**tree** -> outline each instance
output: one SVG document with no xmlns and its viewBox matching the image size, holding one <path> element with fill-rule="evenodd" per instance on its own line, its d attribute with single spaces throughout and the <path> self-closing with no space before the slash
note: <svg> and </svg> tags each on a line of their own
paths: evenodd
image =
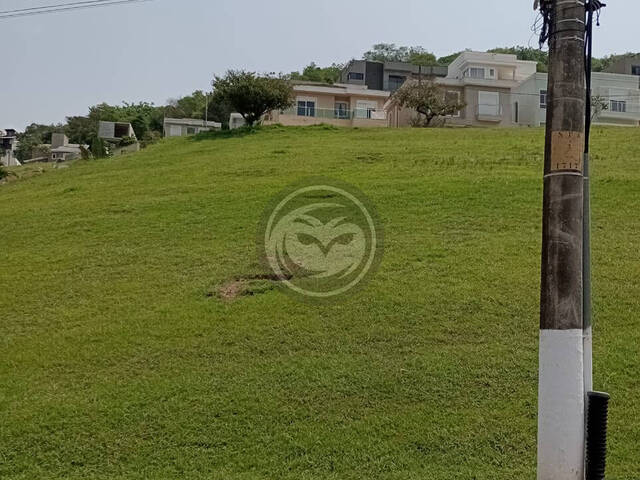
<svg viewBox="0 0 640 480">
<path fill-rule="evenodd" d="M 593 58 L 592 66 L 593 72 L 599 72 L 604 71 L 614 63 L 620 60 L 627 58 L 635 57 L 640 55 L 640 53 L 628 52 L 624 54 L 614 54 L 606 56 L 602 58 Z"/>
<path fill-rule="evenodd" d="M 166 116 L 176 118 L 187 118 L 204 119 L 204 117 L 207 101 L 206 94 L 201 90 L 196 90 L 190 95 L 175 99 L 170 99 L 165 109 Z"/>
<path fill-rule="evenodd" d="M 511 47 L 495 48 L 487 51 L 490 53 L 495 53 L 512 54 L 516 55 L 519 60 L 532 61 L 537 62 L 537 72 L 548 72 L 548 52 L 546 52 L 536 48 L 520 46 Z"/>
<path fill-rule="evenodd" d="M 373 45 L 371 50 L 364 53 L 363 58 L 370 61 L 391 62 L 405 62 L 412 63 L 416 65 L 426 66 L 437 65 L 438 63 L 435 56 L 420 46 L 409 47 L 405 46 L 397 46 L 392 43 L 381 43 Z"/>
<path fill-rule="evenodd" d="M 457 97 L 454 99 L 446 94 L 442 88 L 431 81 L 422 83 L 410 82 L 406 82 L 399 90 L 394 93 L 393 98 L 400 106 L 408 108 L 415 109 L 419 114 L 424 115 L 424 120 L 423 125 L 429 127 L 435 118 L 455 114 L 467 105 L 458 101 Z"/>
<path fill-rule="evenodd" d="M 64 129 L 70 143 L 85 145 L 83 144 L 91 145 L 93 138 L 97 138 L 98 130 L 98 121 L 84 116 L 74 116 L 70 117 L 67 117 L 67 123 Z"/>
<path fill-rule="evenodd" d="M 229 70 L 224 77 L 215 77 L 212 83 L 214 90 L 214 101 L 228 103 L 236 111 L 242 115 L 247 125 L 251 126 L 259 121 L 263 115 L 273 110 L 285 109 L 292 105 L 293 90 L 289 81 L 282 76 L 266 75 L 258 75 L 253 72 Z"/>
<path fill-rule="evenodd" d="M 461 50 L 460 52 L 456 52 L 447 56 L 439 57 L 437 61 L 438 65 L 445 66 L 449 66 L 457 57 L 463 53 Z"/>
<path fill-rule="evenodd" d="M 596 95 L 591 97 L 591 122 L 595 121 L 600 115 L 604 111 L 609 110 L 609 103 L 602 95 Z"/>
<path fill-rule="evenodd" d="M 298 72 L 292 72 L 290 76 L 291 80 L 296 80 L 313 81 L 323 83 L 332 84 L 336 82 L 340 79 L 341 72 L 345 65 L 335 63 L 327 67 L 319 67 L 313 62 L 304 68 L 302 75 Z"/>
<path fill-rule="evenodd" d="M 434 66 L 438 65 L 435 55 L 431 53 L 426 51 L 421 47 L 412 47 L 409 51 L 408 62 L 415 65 L 424 66 Z"/>
<path fill-rule="evenodd" d="M 17 135 L 19 143 L 15 153 L 18 161 L 23 162 L 34 157 L 33 153 L 41 144 L 51 144 L 52 133 L 60 133 L 64 131 L 64 127 L 61 125 L 46 125 L 34 123 L 28 126 L 27 126 L 24 132 Z"/>
</svg>

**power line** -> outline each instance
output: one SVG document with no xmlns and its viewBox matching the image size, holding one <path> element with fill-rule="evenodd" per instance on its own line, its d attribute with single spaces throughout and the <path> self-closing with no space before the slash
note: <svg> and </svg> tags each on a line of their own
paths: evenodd
<svg viewBox="0 0 640 480">
<path fill-rule="evenodd" d="M 87 1 L 81 1 L 69 3 L 62 4 L 44 5 L 36 7 L 27 8 L 10 10 L 4 11 L 0 11 L 0 14 L 6 14 L 23 12 L 54 8 L 65 6 L 70 6 L 90 4 L 101 3 L 113 0 L 89 0 Z"/>
<path fill-rule="evenodd" d="M 95 1 L 80 2 L 52 5 L 41 7 L 35 7 L 31 9 L 19 9 L 0 12 L 0 19 L 12 18 L 53 13 L 108 6 L 129 4 L 153 1 L 154 0 L 93 0 Z"/>
</svg>

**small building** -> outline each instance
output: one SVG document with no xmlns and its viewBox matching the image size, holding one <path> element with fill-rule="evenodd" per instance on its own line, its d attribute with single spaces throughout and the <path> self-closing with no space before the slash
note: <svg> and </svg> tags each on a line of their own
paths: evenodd
<svg viewBox="0 0 640 480">
<path fill-rule="evenodd" d="M 51 143 L 49 160 L 55 162 L 60 162 L 72 160 L 78 158 L 82 155 L 82 149 L 88 149 L 88 145 L 70 144 L 67 137 L 67 136 L 62 133 L 53 133 Z"/>
<path fill-rule="evenodd" d="M 18 146 L 17 133 L 15 129 L 7 129 L 5 130 L 0 130 L 0 165 L 9 166 L 19 166 L 21 165 L 15 156 L 15 152 Z"/>
<path fill-rule="evenodd" d="M 632 75 L 640 77 L 640 54 L 636 55 L 625 55 L 615 61 L 609 66 L 605 70 L 606 73 L 614 73 L 619 74 Z"/>
<path fill-rule="evenodd" d="M 98 137 L 107 142 L 113 144 L 113 147 L 107 147 L 111 154 L 118 155 L 140 151 L 140 146 L 134 130 L 131 124 L 126 122 L 121 122 L 99 121 Z"/>
<path fill-rule="evenodd" d="M 125 138 L 132 138 L 137 140 L 135 132 L 131 124 L 124 122 L 120 122 L 100 121 L 99 124 L 98 135 L 101 139 L 112 142 L 118 142 Z"/>
<path fill-rule="evenodd" d="M 229 129 L 234 129 L 239 128 L 245 125 L 245 121 L 243 116 L 240 113 L 234 112 L 230 114 L 229 123 Z"/>
<path fill-rule="evenodd" d="M 315 82 L 298 82 L 293 86 L 294 96 L 294 103 L 292 107 L 279 111 L 274 111 L 266 116 L 263 123 L 270 124 L 279 123 L 285 125 L 309 125 L 325 123 L 337 126 L 356 127 L 388 127 L 384 105 L 390 95 L 388 91 L 376 90 L 370 90 L 366 85 L 335 84 L 331 85 Z"/>
<path fill-rule="evenodd" d="M 187 118 L 180 119 L 172 118 L 164 118 L 164 137 L 173 137 L 195 135 L 202 132 L 213 130 L 218 130 L 222 128 L 222 124 L 218 122 L 209 121 Z"/>
</svg>

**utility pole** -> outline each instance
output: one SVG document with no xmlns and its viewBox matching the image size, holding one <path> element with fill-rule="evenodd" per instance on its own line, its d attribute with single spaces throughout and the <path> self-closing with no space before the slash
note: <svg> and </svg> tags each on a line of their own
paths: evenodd
<svg viewBox="0 0 640 480">
<path fill-rule="evenodd" d="M 208 93 L 206 90 L 205 95 L 205 123 L 204 125 L 206 129 L 208 126 Z"/>
<path fill-rule="evenodd" d="M 548 32 L 549 52 L 548 106 L 547 110 L 544 181 L 539 377 L 538 435 L 538 480 L 583 480 L 585 457 L 585 395 L 583 329 L 583 162 L 585 138 L 585 3 L 577 0 L 542 0 L 540 5 Z"/>
</svg>

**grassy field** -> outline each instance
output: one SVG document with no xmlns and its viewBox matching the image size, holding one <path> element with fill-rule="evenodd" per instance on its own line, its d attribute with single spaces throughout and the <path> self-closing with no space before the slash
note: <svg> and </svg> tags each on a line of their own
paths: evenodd
<svg viewBox="0 0 640 480">
<path fill-rule="evenodd" d="M 487 130 L 340 130 L 321 127 L 289 128 L 274 126 L 254 134 L 165 141 L 130 157 L 78 162 L 66 169 L 50 170 L 0 186 L 0 479 L 431 479 L 535 479 L 540 228 L 543 131 L 539 129 Z M 609 480 L 640 479 L 640 130 L 597 128 L 593 135 L 594 311 L 595 386 L 611 393 Z M 285 185 L 308 175 L 328 175 L 356 185 L 373 200 L 385 224 L 385 256 L 378 272 L 365 289 L 337 304 L 309 305 L 267 288 L 227 302 L 215 294 L 226 281 L 260 272 L 253 241 L 264 205 Z"/>
</svg>

